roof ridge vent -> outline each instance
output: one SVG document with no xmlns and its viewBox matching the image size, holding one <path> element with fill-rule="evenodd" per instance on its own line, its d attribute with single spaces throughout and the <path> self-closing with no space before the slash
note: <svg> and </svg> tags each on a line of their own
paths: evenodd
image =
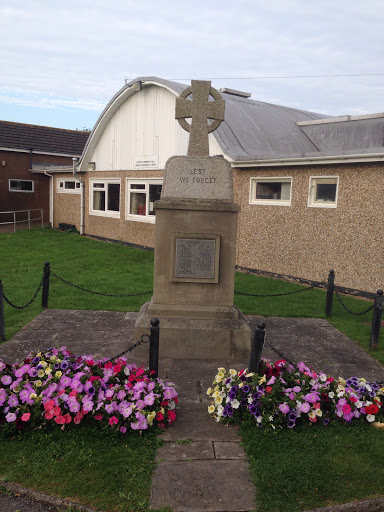
<svg viewBox="0 0 384 512">
<path fill-rule="evenodd" d="M 249 98 L 251 97 L 251 93 L 231 89 L 227 88 L 223 88 L 219 89 L 220 94 L 221 93 L 224 93 L 240 97 L 245 98 Z"/>
</svg>

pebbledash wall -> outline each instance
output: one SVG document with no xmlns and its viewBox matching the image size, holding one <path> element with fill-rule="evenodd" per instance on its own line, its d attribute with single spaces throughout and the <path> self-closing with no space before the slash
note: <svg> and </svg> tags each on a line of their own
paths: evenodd
<svg viewBox="0 0 384 512">
<path fill-rule="evenodd" d="M 242 267 L 303 278 L 313 281 L 325 281 L 331 268 L 335 270 L 337 284 L 344 287 L 372 292 L 383 287 L 384 275 L 383 249 L 384 245 L 384 216 L 382 188 L 384 168 L 382 164 L 357 164 L 342 164 L 241 169 L 233 168 L 235 200 L 240 206 L 236 264 Z M 85 234 L 147 247 L 154 247 L 154 223 L 126 220 L 126 178 L 162 178 L 163 170 L 131 171 L 91 171 L 80 174 L 85 184 Z M 120 213 L 118 218 L 90 214 L 89 189 L 92 178 L 107 179 L 120 179 Z M 289 205 L 250 204 L 251 178 L 291 178 L 291 199 Z M 54 222 L 55 228 L 62 222 L 80 226 L 80 194 L 57 193 L 57 183 L 60 178 L 68 179 L 68 175 L 55 175 Z M 338 177 L 338 193 L 336 207 L 308 207 L 309 183 L 311 177 Z"/>
<path fill-rule="evenodd" d="M 234 170 L 235 199 L 241 205 L 238 232 L 237 264 L 243 267 L 304 278 L 314 281 L 325 281 L 331 268 L 335 270 L 337 285 L 349 288 L 373 292 L 384 285 L 384 260 L 383 256 L 384 240 L 384 215 L 383 202 L 384 166 L 380 164 L 357 164 L 304 166 L 247 170 Z M 249 204 L 250 182 L 251 177 L 292 177 L 292 193 L 290 206 Z M 316 176 L 338 177 L 338 192 L 336 208 L 308 206 L 309 179 Z"/>
</svg>

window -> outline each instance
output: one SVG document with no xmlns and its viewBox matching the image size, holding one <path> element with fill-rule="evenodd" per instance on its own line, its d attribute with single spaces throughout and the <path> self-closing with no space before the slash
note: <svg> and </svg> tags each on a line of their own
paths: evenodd
<svg viewBox="0 0 384 512">
<path fill-rule="evenodd" d="M 10 179 L 9 182 L 9 191 L 22 192 L 34 192 L 34 181 L 32 180 L 18 180 Z"/>
<path fill-rule="evenodd" d="M 80 193 L 80 189 L 81 183 L 74 179 L 59 179 L 58 184 L 57 191 L 60 193 Z"/>
<path fill-rule="evenodd" d="M 145 222 L 154 222 L 155 220 L 154 202 L 160 199 L 162 187 L 162 179 L 155 179 L 135 180 L 127 179 L 127 199 L 126 218 L 132 220 L 137 220 Z"/>
<path fill-rule="evenodd" d="M 90 180 L 90 208 L 91 214 L 96 215 L 116 217 L 120 218 L 120 180 L 113 179 L 99 180 Z"/>
<path fill-rule="evenodd" d="M 338 184 L 339 178 L 337 175 L 332 177 L 311 177 L 309 182 L 309 186 L 308 207 L 321 207 L 336 208 L 337 204 L 338 188 Z"/>
<path fill-rule="evenodd" d="M 250 204 L 257 204 L 276 205 L 289 206 L 291 203 L 291 197 L 292 177 L 283 178 L 273 177 L 264 177 L 262 178 L 251 178 L 250 187 Z"/>
</svg>

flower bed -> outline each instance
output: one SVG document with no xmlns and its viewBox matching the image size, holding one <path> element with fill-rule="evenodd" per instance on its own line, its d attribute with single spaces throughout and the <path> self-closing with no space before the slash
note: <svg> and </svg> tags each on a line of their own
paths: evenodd
<svg viewBox="0 0 384 512">
<path fill-rule="evenodd" d="M 133 364 L 128 364 L 126 358 L 120 358 L 112 362 L 106 359 L 96 360 L 90 355 L 74 356 L 66 347 L 49 349 L 30 356 L 21 364 L 7 365 L 0 359 L 0 427 L 10 429 L 32 427 L 39 427 L 51 423 L 60 425 L 63 430 L 68 425 L 79 424 L 86 420 L 91 419 L 124 433 L 133 430 L 141 431 L 153 427 L 163 428 L 176 419 L 175 407 L 178 402 L 177 393 L 173 383 L 165 383 L 159 378 L 154 379 L 150 372 L 142 367 L 138 368 Z"/>
<path fill-rule="evenodd" d="M 249 373 L 245 370 L 237 372 L 231 368 L 228 372 L 220 367 L 212 385 L 207 391 L 213 402 L 208 408 L 208 412 L 215 417 L 216 421 L 225 423 L 240 422 L 250 418 L 258 427 L 283 428 L 292 428 L 298 425 L 307 423 L 328 425 L 330 421 L 337 421 L 347 424 L 353 424 L 359 422 L 379 422 L 384 420 L 384 387 L 376 383 L 369 383 L 364 379 L 355 377 L 345 380 L 341 378 L 337 380 L 321 372 L 317 373 L 301 362 L 294 366 L 280 360 L 273 364 L 268 360 L 262 359 L 258 374 Z"/>
</svg>

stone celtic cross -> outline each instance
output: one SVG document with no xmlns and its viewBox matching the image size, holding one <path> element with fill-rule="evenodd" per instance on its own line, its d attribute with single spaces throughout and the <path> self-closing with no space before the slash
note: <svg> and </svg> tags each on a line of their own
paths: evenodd
<svg viewBox="0 0 384 512">
<path fill-rule="evenodd" d="M 188 156 L 209 156 L 209 151 L 208 134 L 214 131 L 224 119 L 225 102 L 218 91 L 211 87 L 211 81 L 202 81 L 192 80 L 191 85 L 184 90 L 176 100 L 176 112 L 175 117 L 183 128 L 190 133 L 188 152 Z M 186 118 L 193 118 L 190 125 L 186 120 Z M 214 120 L 211 124 L 207 124 L 208 119 Z M 188 95 L 192 95 L 192 101 L 187 99 Z M 213 97 L 215 101 L 209 101 L 209 96 Z"/>
</svg>

